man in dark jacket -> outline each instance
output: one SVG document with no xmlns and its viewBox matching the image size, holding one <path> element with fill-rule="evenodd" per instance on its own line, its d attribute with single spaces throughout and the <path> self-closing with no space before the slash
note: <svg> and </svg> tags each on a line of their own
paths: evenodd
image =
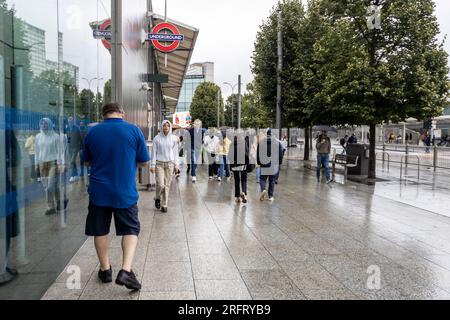
<svg viewBox="0 0 450 320">
<path fill-rule="evenodd" d="M 276 178 L 282 164 L 284 149 L 282 145 L 279 140 L 272 136 L 272 131 L 269 129 L 267 132 L 267 138 L 262 140 L 258 145 L 257 152 L 257 162 L 261 169 L 261 177 L 260 182 L 261 192 L 261 201 L 269 200 L 270 201 L 274 201 L 274 195 L 276 180 Z M 268 192 L 266 188 L 268 179 L 269 181 L 269 187 Z"/>
<path fill-rule="evenodd" d="M 193 128 L 189 129 L 186 142 L 187 148 L 191 149 L 187 151 L 188 155 L 188 162 L 191 166 L 187 168 L 191 170 L 192 182 L 196 183 L 197 179 L 196 176 L 197 166 L 201 161 L 202 151 L 202 147 L 204 143 L 204 140 L 207 130 L 202 128 L 202 122 L 199 120 L 195 120 Z"/>
</svg>

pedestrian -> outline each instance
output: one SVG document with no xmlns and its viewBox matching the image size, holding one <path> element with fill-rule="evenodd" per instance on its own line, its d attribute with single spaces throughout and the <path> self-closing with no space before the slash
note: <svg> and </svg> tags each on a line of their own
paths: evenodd
<svg viewBox="0 0 450 320">
<path fill-rule="evenodd" d="M 27 139 L 25 143 L 25 150 L 27 151 L 30 163 L 30 180 L 34 180 L 38 178 L 38 176 L 35 163 L 36 163 L 35 158 L 35 143 L 36 137 L 34 133 L 32 133 Z"/>
<path fill-rule="evenodd" d="M 150 160 L 145 139 L 142 132 L 137 126 L 127 123 L 124 119 L 125 114 L 121 105 L 117 103 L 111 103 L 104 106 L 102 112 L 105 121 L 90 129 L 83 147 L 82 159 L 91 169 L 89 192 L 90 199 L 89 212 L 86 224 L 86 236 L 95 237 L 95 245 L 100 263 L 100 269 L 97 275 L 102 283 L 112 283 L 113 271 L 110 264 L 109 253 L 110 241 L 109 237 L 111 222 L 114 215 L 117 236 L 122 238 L 123 263 L 122 268 L 116 279 L 116 284 L 123 286 L 130 290 L 136 291 L 141 289 L 141 285 L 132 269 L 133 262 L 140 233 L 140 226 L 138 204 L 139 196 L 136 184 L 137 167 L 144 167 Z"/>
<path fill-rule="evenodd" d="M 320 182 L 321 172 L 322 166 L 326 167 L 325 168 L 327 182 L 328 184 L 332 182 L 330 170 L 330 165 L 331 141 L 328 135 L 327 131 L 322 131 L 322 133 L 319 137 L 316 145 L 317 153 L 317 181 Z"/>
<path fill-rule="evenodd" d="M 197 181 L 197 167 L 201 162 L 202 152 L 202 148 L 204 143 L 204 139 L 206 134 L 206 129 L 202 129 L 202 121 L 198 119 L 194 121 L 194 126 L 188 131 L 189 133 L 188 137 L 190 142 L 189 146 L 190 148 L 189 152 L 190 156 L 190 165 L 191 163 L 190 170 L 193 184 Z"/>
<path fill-rule="evenodd" d="M 233 173 L 235 184 L 235 198 L 237 203 L 242 203 L 246 204 L 248 202 L 247 195 L 248 169 L 249 164 L 250 166 L 250 147 L 248 137 L 246 137 L 241 132 L 236 135 L 229 151 L 228 157 L 230 160 L 230 166 Z"/>
<path fill-rule="evenodd" d="M 65 172 L 67 144 L 66 136 L 63 134 L 59 134 L 54 131 L 54 123 L 48 118 L 43 118 L 40 122 L 40 133 L 36 136 L 35 145 L 36 171 L 39 172 L 41 181 L 45 191 L 47 200 L 47 208 L 46 215 L 53 215 L 63 210 L 60 203 L 64 203 L 64 209 L 67 208 L 68 202 L 66 196 L 63 178 Z"/>
<path fill-rule="evenodd" d="M 286 137 L 281 141 L 278 142 L 281 144 L 283 150 L 282 152 L 282 156 L 280 160 L 281 164 L 283 162 L 284 158 L 285 155 L 288 147 L 287 141 L 287 137 Z M 275 177 L 275 184 L 277 185 L 279 181 L 279 178 L 281 170 L 281 166 L 279 166 L 278 171 Z"/>
<path fill-rule="evenodd" d="M 354 132 L 348 139 L 347 144 L 347 146 L 351 144 L 357 144 L 358 142 L 358 140 Z M 320 139 L 320 135 L 319 138 L 317 139 Z"/>
<path fill-rule="evenodd" d="M 162 124 L 162 130 L 153 140 L 151 168 L 151 172 L 156 175 L 156 187 L 155 208 L 159 210 L 163 213 L 168 213 L 168 206 L 169 194 L 173 177 L 175 173 L 179 170 L 179 157 L 178 138 L 172 134 L 172 124 L 166 120 Z"/>
<path fill-rule="evenodd" d="M 263 201 L 268 200 L 272 202 L 274 201 L 274 197 L 276 177 L 279 171 L 282 164 L 283 152 L 283 148 L 280 142 L 272 136 L 272 132 L 270 128 L 267 132 L 267 137 L 260 142 L 258 146 L 257 155 L 257 163 L 261 168 L 261 176 L 260 180 L 261 194 L 260 200 Z M 268 190 L 266 189 L 267 185 L 267 181 L 269 181 L 269 186 Z"/>
<path fill-rule="evenodd" d="M 217 136 L 216 132 L 217 131 L 213 128 L 209 130 L 209 135 L 206 136 L 204 140 L 205 148 L 206 151 L 208 155 L 209 170 L 208 171 L 210 180 L 214 179 L 217 164 L 216 163 L 216 154 L 220 141 L 219 137 Z"/>
<path fill-rule="evenodd" d="M 230 164 L 229 155 L 230 151 L 230 147 L 232 143 L 230 139 L 227 137 L 227 133 L 226 130 L 222 130 L 221 133 L 221 138 L 218 145 L 217 151 L 217 155 L 219 158 L 219 162 L 218 181 L 221 182 L 225 175 L 227 179 L 231 178 Z"/>
<path fill-rule="evenodd" d="M 254 141 L 256 142 L 254 147 L 255 160 L 257 157 L 257 151 L 259 143 L 265 139 L 266 137 L 266 136 L 263 131 L 260 131 L 257 136 L 256 140 Z M 259 186 L 260 183 L 261 173 L 261 167 L 257 162 L 256 165 L 256 182 Z"/>
<path fill-rule="evenodd" d="M 79 178 L 78 165 L 77 166 L 78 157 L 82 149 L 82 138 L 80 128 L 76 125 L 73 117 L 68 117 L 68 124 L 65 131 L 67 136 L 68 143 L 68 147 L 70 163 L 70 167 L 71 173 L 69 182 L 72 183 L 78 181 Z"/>
</svg>

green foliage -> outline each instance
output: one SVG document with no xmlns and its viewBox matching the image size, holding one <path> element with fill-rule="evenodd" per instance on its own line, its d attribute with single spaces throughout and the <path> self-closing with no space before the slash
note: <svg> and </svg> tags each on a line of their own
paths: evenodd
<svg viewBox="0 0 450 320">
<path fill-rule="evenodd" d="M 111 79 L 110 79 L 105 83 L 104 88 L 104 104 L 107 104 L 111 102 L 112 100 L 112 90 Z"/>
<path fill-rule="evenodd" d="M 204 129 L 205 128 L 217 127 L 217 117 L 218 95 L 220 92 L 220 88 L 213 83 L 209 82 L 205 82 L 197 87 L 192 101 L 190 113 L 193 119 L 198 119 L 202 120 Z M 224 111 L 224 107 L 222 98 L 220 98 L 220 121 L 221 127 L 225 122 Z"/>
</svg>

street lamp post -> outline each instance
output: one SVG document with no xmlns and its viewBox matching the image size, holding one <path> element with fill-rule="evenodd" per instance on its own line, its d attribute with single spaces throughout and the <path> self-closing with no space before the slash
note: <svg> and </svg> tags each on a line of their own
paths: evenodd
<svg viewBox="0 0 450 320">
<path fill-rule="evenodd" d="M 86 81 L 88 83 L 88 87 L 89 91 L 93 92 L 91 90 L 91 85 L 92 81 L 96 80 L 97 78 L 95 77 L 91 79 L 86 78 L 82 78 L 82 80 Z M 88 109 L 89 107 L 88 116 L 88 122 L 92 121 L 91 120 L 91 104 L 89 101 Z"/>
<path fill-rule="evenodd" d="M 232 91 L 232 126 L 234 129 L 234 91 L 235 89 L 239 84 L 232 85 L 232 84 L 228 82 L 224 82 L 224 84 L 230 86 L 230 87 Z"/>
</svg>

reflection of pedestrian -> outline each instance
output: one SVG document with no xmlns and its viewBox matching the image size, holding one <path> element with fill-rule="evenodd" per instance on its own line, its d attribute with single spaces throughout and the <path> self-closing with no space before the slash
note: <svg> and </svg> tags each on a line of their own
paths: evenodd
<svg viewBox="0 0 450 320">
<path fill-rule="evenodd" d="M 156 175 L 156 188 L 155 207 L 164 213 L 168 213 L 168 208 L 169 194 L 174 173 L 179 170 L 179 164 L 178 159 L 179 155 L 178 142 L 178 138 L 172 134 L 172 125 L 168 120 L 162 122 L 162 132 L 153 140 L 152 153 L 151 172 Z"/>
<path fill-rule="evenodd" d="M 197 119 L 194 123 L 194 127 L 190 129 L 188 137 L 190 138 L 190 144 L 188 144 L 190 157 L 190 162 L 191 166 L 190 168 L 192 180 L 195 183 L 197 180 L 197 167 L 201 162 L 201 151 L 203 146 L 205 134 L 207 130 L 202 128 L 202 121 Z"/>
<path fill-rule="evenodd" d="M 83 147 L 84 143 L 84 142 L 88 132 L 88 128 L 84 121 L 84 120 L 80 122 L 80 127 L 79 125 L 80 131 L 81 144 Z M 82 179 L 85 175 L 85 165 L 81 160 L 80 162 L 80 176 Z"/>
<path fill-rule="evenodd" d="M 63 181 L 61 176 L 64 176 L 65 168 L 65 155 L 67 142 L 66 141 L 65 135 L 57 134 L 54 130 L 54 126 L 52 122 L 49 118 L 43 118 L 40 122 L 40 127 L 41 131 L 36 137 L 35 145 L 36 157 L 36 165 L 38 166 L 42 184 L 46 192 L 48 208 L 45 215 L 50 215 L 54 214 L 63 209 L 59 206 L 62 200 L 64 203 L 64 209 L 67 207 L 68 201 L 65 196 Z"/>
<path fill-rule="evenodd" d="M 210 134 L 205 137 L 204 141 L 205 147 L 208 157 L 209 170 L 208 171 L 209 175 L 209 179 L 212 180 L 214 177 L 216 169 L 217 164 L 216 163 L 216 153 L 218 145 L 220 141 L 216 134 L 216 133 L 215 129 L 210 129 Z"/>
<path fill-rule="evenodd" d="M 37 178 L 37 174 L 35 166 L 35 140 L 36 138 L 34 133 L 30 135 L 30 136 L 26 141 L 25 145 L 25 149 L 27 152 L 29 157 L 30 163 L 30 177 L 33 181 Z"/>
<path fill-rule="evenodd" d="M 70 181 L 72 183 L 77 181 L 79 177 L 78 176 L 78 167 L 77 163 L 79 154 L 82 148 L 82 138 L 80 128 L 76 125 L 73 117 L 69 117 L 68 124 L 66 128 L 66 132 L 68 143 L 68 147 L 70 163 L 70 168 L 71 172 Z"/>
<path fill-rule="evenodd" d="M 227 134 L 225 129 L 221 133 L 222 138 L 220 140 L 217 147 L 217 155 L 219 158 L 219 166 L 218 179 L 219 183 L 224 177 L 224 173 L 225 174 L 227 179 L 230 179 L 231 175 L 230 168 L 230 163 L 229 156 L 230 146 L 232 143 L 230 139 L 228 139 Z"/>
</svg>

